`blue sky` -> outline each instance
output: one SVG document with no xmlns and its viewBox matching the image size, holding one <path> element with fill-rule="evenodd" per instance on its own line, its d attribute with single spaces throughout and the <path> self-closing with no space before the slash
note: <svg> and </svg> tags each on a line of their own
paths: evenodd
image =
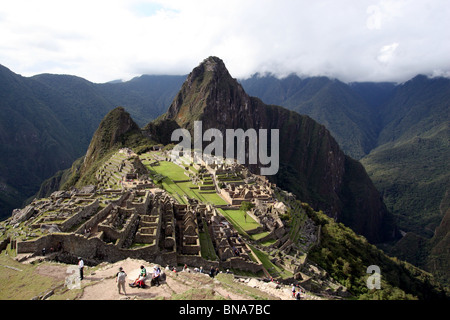
<svg viewBox="0 0 450 320">
<path fill-rule="evenodd" d="M 145 1 L 139 0 L 63 0 L 16 0 L 2 3 L 0 7 L 0 63 L 15 72 L 27 76 L 43 73 L 73 74 L 95 82 L 105 82 L 118 79 L 127 80 L 142 74 L 187 74 L 205 58 L 213 54 L 223 59 L 233 77 L 244 78 L 256 73 L 272 73 L 280 77 L 293 73 L 303 76 L 325 75 L 347 81 L 405 81 L 419 73 L 450 76 L 450 0 L 440 0 L 228 0 L 224 1 L 188 0 Z"/>
</svg>

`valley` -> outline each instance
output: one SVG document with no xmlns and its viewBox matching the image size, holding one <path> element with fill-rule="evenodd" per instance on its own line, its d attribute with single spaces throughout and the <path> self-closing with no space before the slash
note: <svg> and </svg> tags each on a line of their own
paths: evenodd
<svg viewBox="0 0 450 320">
<path fill-rule="evenodd" d="M 11 101 L 21 84 L 27 84 L 27 108 L 36 103 L 42 107 L 43 117 L 49 119 L 69 137 L 74 127 L 92 138 L 85 155 L 68 166 L 68 162 L 83 154 L 83 142 L 72 143 L 57 131 L 41 135 L 41 127 L 21 138 L 51 148 L 38 151 L 58 162 L 56 154 L 49 151 L 63 142 L 80 150 L 71 154 L 56 168 L 64 169 L 43 183 L 37 197 L 27 191 L 28 201 L 21 207 L 17 201 L 12 215 L 2 222 L 2 247 L 25 255 L 18 258 L 26 260 L 39 255 L 43 246 L 56 248 L 59 242 L 69 243 L 64 259 L 69 262 L 82 253 L 94 266 L 107 259 L 111 264 L 129 256 L 157 263 L 219 265 L 223 269 L 233 266 L 242 271 L 288 281 L 296 280 L 313 293 L 345 292 L 356 298 L 427 298 L 441 296 L 443 292 L 431 275 L 405 262 L 390 258 L 373 244 L 439 276 L 439 281 L 445 285 L 447 258 L 442 255 L 448 234 L 445 219 L 439 224 L 448 207 L 440 196 L 448 186 L 446 155 L 448 143 L 448 106 L 442 102 L 435 111 L 428 110 L 431 101 L 420 101 L 420 91 L 409 86 L 429 84 L 442 91 L 441 100 L 446 102 L 446 80 L 438 79 L 431 83 L 425 78 L 419 77 L 400 86 L 378 85 L 377 102 L 364 102 L 372 85 L 352 85 L 354 92 L 338 81 L 324 78 L 307 80 L 302 86 L 305 112 L 319 106 L 315 114 L 333 117 L 316 121 L 308 116 L 274 105 L 267 105 L 259 99 L 248 95 L 236 79 L 231 78 L 222 61 L 215 57 L 209 57 L 190 73 L 176 96 L 171 89 L 162 94 L 173 101 L 165 114 L 141 118 L 146 111 L 130 108 L 130 113 L 139 119 L 138 126 L 122 106 L 112 109 L 112 104 L 104 104 L 105 108 L 87 110 L 91 128 L 81 119 L 71 130 L 66 121 L 77 116 L 54 108 L 58 103 L 81 106 L 70 101 L 47 104 L 46 87 L 63 86 L 67 79 L 98 94 L 100 86 L 73 77 L 57 77 L 62 83 L 55 83 L 52 75 L 25 78 L 3 71 L 3 85 L 10 85 L 6 77 L 14 78 L 16 86 L 6 101 Z M 197 166 L 171 154 L 170 134 L 178 127 L 192 131 L 195 121 L 203 121 L 204 129 L 251 128 L 280 129 L 280 170 L 276 175 L 265 177 L 258 174 L 258 166 L 238 166 L 234 163 Z M 383 291 L 368 291 L 365 283 L 367 266 L 380 264 L 386 278 Z M 220 243 L 210 225 L 225 223 L 229 232 L 244 242 Z M 9 203 L 14 194 L 25 195 L 18 191 L 13 169 L 9 169 L 12 174 L 2 185 L 2 198 Z M 409 95 L 419 94 L 408 116 L 395 108 Z M 38 155 L 33 158 L 51 172 L 56 172 L 52 163 Z M 35 154 L 28 149 L 15 152 L 17 158 L 26 161 L 26 154 Z M 355 130 L 340 131 L 334 125 L 337 120 L 340 128 L 356 128 L 365 132 L 355 134 Z M 296 77 L 290 77 L 290 95 L 295 91 Z M 329 107 L 342 108 L 340 115 L 331 115 Z M 41 177 L 29 180 L 27 188 L 36 190 L 30 181 L 43 181 Z M 54 137 L 51 144 L 42 143 L 48 135 Z M 355 158 L 361 158 L 361 163 L 347 155 L 356 150 Z M 73 83 L 63 90 L 77 92 Z M 2 134 L 6 147 L 12 138 Z M 429 114 L 416 121 L 413 114 Z M 6 114 L 10 112 L 12 104 L 4 104 Z M 390 109 L 397 112 L 393 121 L 389 115 Z M 420 247 L 412 257 L 410 247 Z M 92 135 L 95 120 L 101 123 Z M 405 122 L 396 128 L 393 124 L 401 119 Z M 21 167 L 10 163 L 2 169 Z M 399 241 L 401 231 L 410 233 Z M 329 289 L 328 281 L 340 283 Z M 295 105 L 294 94 L 289 99 L 284 99 Z M 124 90 L 131 82 L 116 87 Z M 412 128 L 425 128 L 419 134 Z M 400 181 L 408 187 L 398 189 Z M 421 207 L 426 207 L 427 215 L 422 214 Z M 32 177 L 33 173 L 25 173 L 22 177 Z M 438 114 L 443 115 L 436 126 Z M 416 175 L 408 174 L 413 167 Z M 343 119 L 353 121 L 350 126 Z"/>
</svg>

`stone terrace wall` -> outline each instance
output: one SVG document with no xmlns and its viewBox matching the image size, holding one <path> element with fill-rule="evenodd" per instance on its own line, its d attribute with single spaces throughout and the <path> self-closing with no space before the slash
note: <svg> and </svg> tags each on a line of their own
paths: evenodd
<svg viewBox="0 0 450 320">
<path fill-rule="evenodd" d="M 77 229 L 76 233 L 80 234 L 84 233 L 84 230 L 87 229 L 92 228 L 96 225 L 102 221 L 107 217 L 114 205 L 110 202 L 106 207 L 101 210 L 95 215 L 92 217 L 84 224 Z"/>
<path fill-rule="evenodd" d="M 263 270 L 263 266 L 254 262 L 242 259 L 243 258 L 237 257 L 233 257 L 229 259 L 220 263 L 221 267 L 225 269 L 230 269 L 232 268 L 247 271 L 249 271 L 253 273 L 256 273 L 262 270 Z"/>
<path fill-rule="evenodd" d="M 30 241 L 18 241 L 16 249 L 18 253 L 35 253 L 39 254 L 43 248 L 57 247 L 61 241 L 64 252 L 68 252 L 75 257 L 79 256 L 85 259 L 99 263 L 104 261 L 113 263 L 127 258 L 140 259 L 164 265 L 177 265 L 177 256 L 175 252 L 167 253 L 160 253 L 157 247 L 153 246 L 149 246 L 135 249 L 122 249 L 112 244 L 108 244 L 97 238 L 87 238 L 81 235 L 75 234 L 69 234 L 55 233 Z"/>
<path fill-rule="evenodd" d="M 219 262 L 217 261 L 213 261 L 207 260 L 198 255 L 185 255 L 179 254 L 178 257 L 178 263 L 183 265 L 185 264 L 189 266 L 198 267 L 202 267 L 206 271 L 204 272 L 209 272 L 209 267 L 210 269 L 212 265 L 214 268 L 219 267 Z"/>
<path fill-rule="evenodd" d="M 119 246 L 122 245 L 126 238 L 128 238 L 130 232 L 134 227 L 137 220 L 139 216 L 134 209 L 124 209 L 118 206 L 117 210 L 122 211 L 129 215 L 122 228 L 118 230 L 113 227 L 109 225 L 101 224 L 98 225 L 98 230 L 104 232 L 107 236 L 107 237 L 115 240 L 120 239 L 117 245 Z"/>
<path fill-rule="evenodd" d="M 127 202 L 126 205 L 127 208 L 135 208 L 137 212 L 137 213 L 142 215 L 147 213 L 147 211 L 149 204 L 151 200 L 151 193 L 148 191 L 146 191 L 142 202 L 134 202 L 135 199 L 130 197 L 131 198 L 125 202 Z M 137 192 L 141 193 L 144 191 L 138 191 Z"/>
<path fill-rule="evenodd" d="M 85 206 L 79 211 L 59 225 L 60 230 L 65 231 L 82 222 L 82 220 L 88 218 L 95 213 L 99 205 L 99 200 L 97 199 L 91 203 Z"/>
</svg>

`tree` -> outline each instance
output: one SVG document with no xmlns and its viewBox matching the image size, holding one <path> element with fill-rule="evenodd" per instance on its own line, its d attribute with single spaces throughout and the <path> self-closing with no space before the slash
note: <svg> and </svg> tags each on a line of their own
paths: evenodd
<svg viewBox="0 0 450 320">
<path fill-rule="evenodd" d="M 247 216 L 246 212 L 251 210 L 251 209 L 255 207 L 255 204 L 252 203 L 247 201 L 243 201 L 241 204 L 240 209 L 241 210 L 244 212 L 244 218 L 246 223 L 246 220 Z"/>
</svg>

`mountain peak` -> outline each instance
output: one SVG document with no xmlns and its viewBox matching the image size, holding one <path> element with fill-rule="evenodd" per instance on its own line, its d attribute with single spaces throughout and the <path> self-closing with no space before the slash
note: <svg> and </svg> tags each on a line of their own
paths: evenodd
<svg viewBox="0 0 450 320">
<path fill-rule="evenodd" d="M 189 129 L 193 129 L 193 121 L 200 120 L 212 119 L 216 123 L 217 115 L 231 112 L 235 113 L 243 106 L 247 105 L 249 98 L 237 80 L 231 77 L 223 61 L 219 57 L 210 56 L 197 66 L 188 76 L 181 89 L 170 106 L 164 118 L 176 121 L 179 126 Z M 214 111 L 220 111 L 219 113 Z"/>
<path fill-rule="evenodd" d="M 227 69 L 224 62 L 219 58 L 214 56 L 210 56 L 202 61 L 189 75 L 186 81 L 188 83 L 192 83 L 197 80 L 200 80 L 201 83 L 205 83 L 214 79 L 225 77 L 232 78 Z"/>
<path fill-rule="evenodd" d="M 226 68 L 224 62 L 219 58 L 215 56 L 211 56 L 203 60 L 203 61 L 200 65 L 206 66 L 205 67 L 207 72 L 208 71 L 215 71 L 219 68 L 227 69 Z"/>
<path fill-rule="evenodd" d="M 128 112 L 127 113 L 123 107 L 117 107 L 112 110 L 104 117 L 94 135 L 89 146 L 84 162 L 84 170 L 92 165 L 97 160 L 106 154 L 110 148 L 123 140 L 126 134 L 136 133 L 140 132 L 139 126 L 135 123 Z"/>
<path fill-rule="evenodd" d="M 147 132 L 161 141 L 168 142 L 172 133 L 170 129 L 177 127 L 185 128 L 195 137 L 194 122 L 201 121 L 201 132 L 197 132 L 201 137 L 209 129 L 216 129 L 222 133 L 222 137 L 226 137 L 227 130 L 251 130 L 270 129 L 279 131 L 279 140 L 268 146 L 272 150 L 280 150 L 279 158 L 280 170 L 271 178 L 279 187 L 293 192 L 305 202 L 309 203 L 341 221 L 346 222 L 359 233 L 365 235 L 370 241 L 377 242 L 392 237 L 395 226 L 390 224 L 389 214 L 378 192 L 373 185 L 364 169 L 358 162 L 346 157 L 330 133 L 326 128 L 310 118 L 278 106 L 265 104 L 257 98 L 250 97 L 236 79 L 232 78 L 221 59 L 214 57 L 208 57 L 190 73 L 165 115 L 147 126 Z M 251 163 L 247 158 L 243 161 L 253 173 L 259 174 L 263 162 Z M 202 141 L 202 147 L 208 147 L 207 139 Z M 232 148 L 236 149 L 234 142 L 230 142 Z M 222 140 L 222 146 L 225 150 L 225 144 Z M 370 220 L 370 224 L 365 223 Z"/>
</svg>

